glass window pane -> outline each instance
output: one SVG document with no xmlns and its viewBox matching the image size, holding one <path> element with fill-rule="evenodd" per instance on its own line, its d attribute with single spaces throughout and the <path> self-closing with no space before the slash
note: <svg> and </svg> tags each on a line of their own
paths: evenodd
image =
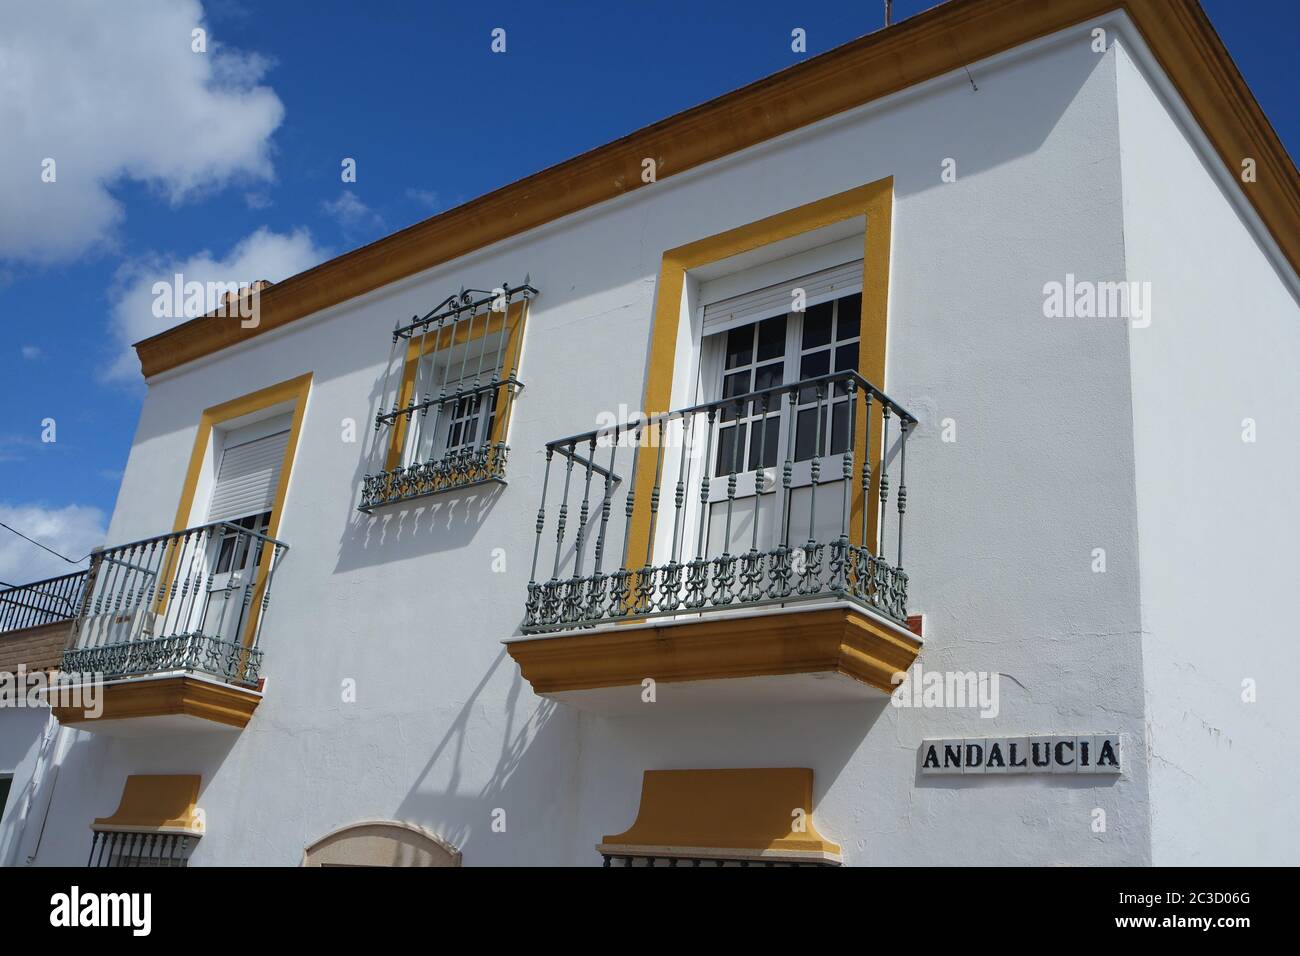
<svg viewBox="0 0 1300 956">
<path fill-rule="evenodd" d="M 731 329 L 727 334 L 726 353 L 726 368 L 731 369 L 751 363 L 753 353 L 754 331 L 754 324 Z"/>
<path fill-rule="evenodd" d="M 833 314 L 833 302 L 826 302 L 812 307 L 807 310 L 804 317 L 802 348 L 807 349 L 828 344 L 831 340 L 831 326 Z"/>
<path fill-rule="evenodd" d="M 750 392 L 751 370 L 746 370 L 724 376 L 722 397 L 725 399 L 744 394 Z M 736 405 L 724 405 L 720 411 L 720 421 L 732 421 L 736 416 Z"/>
<path fill-rule="evenodd" d="M 755 372 L 754 390 L 759 390 L 780 385 L 783 378 L 784 362 L 775 362 L 767 365 L 759 366 Z M 772 396 L 769 405 L 770 409 L 776 407 L 777 396 Z M 761 400 L 757 405 L 761 410 Z"/>
<path fill-rule="evenodd" d="M 860 336 L 861 293 L 857 293 L 840 299 L 837 303 L 838 307 L 836 338 L 841 341 Z"/>
<path fill-rule="evenodd" d="M 855 342 L 845 345 L 837 346 L 835 350 L 835 371 L 857 370 L 858 365 L 859 343 Z M 843 380 L 835 383 L 835 395 L 847 395 L 847 384 Z"/>
<path fill-rule="evenodd" d="M 223 536 L 220 543 L 218 555 L 215 566 L 215 573 L 221 574 L 229 572 L 232 568 L 234 551 L 235 540 L 233 536 Z"/>
<path fill-rule="evenodd" d="M 773 467 L 777 464 L 779 439 L 780 419 L 778 415 L 771 415 L 765 419 L 762 428 L 756 425 L 754 438 L 749 449 L 748 460 L 748 468 L 752 471 L 760 467 L 760 454 L 761 456 L 761 467 L 768 468 Z"/>
<path fill-rule="evenodd" d="M 803 355 L 800 361 L 800 380 L 826 375 L 830 370 L 829 366 L 831 354 L 829 348 Z"/>
<path fill-rule="evenodd" d="M 802 355 L 800 362 L 800 381 L 821 376 L 829 372 L 831 353 L 829 349 Z M 799 400 L 801 404 L 817 401 L 817 387 L 806 387 L 800 390 Z"/>
<path fill-rule="evenodd" d="M 849 402 L 842 401 L 835 404 L 832 409 L 832 420 L 830 454 L 841 454 L 849 448 Z"/>
<path fill-rule="evenodd" d="M 729 475 L 734 465 L 739 470 L 743 469 L 743 464 L 735 444 L 738 431 L 739 439 L 743 446 L 746 430 L 746 424 L 728 426 L 719 430 L 718 441 L 718 452 L 715 467 L 714 476 Z"/>
<path fill-rule="evenodd" d="M 762 321 L 759 325 L 757 358 L 759 361 L 776 358 L 783 356 L 785 351 L 786 323 L 786 316 L 782 315 Z"/>
<path fill-rule="evenodd" d="M 796 445 L 795 461 L 810 460 L 814 456 L 817 445 L 818 431 L 818 409 L 814 407 L 799 411 L 797 418 Z M 825 410 L 823 405 L 820 416 L 823 426 L 822 437 L 823 445 L 825 440 L 824 430 Z"/>
</svg>

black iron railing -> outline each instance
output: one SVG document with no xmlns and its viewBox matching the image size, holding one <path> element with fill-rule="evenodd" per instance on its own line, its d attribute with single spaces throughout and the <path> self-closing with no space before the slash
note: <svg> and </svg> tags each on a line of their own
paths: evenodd
<svg viewBox="0 0 1300 956">
<path fill-rule="evenodd" d="M 531 633 L 586 627 L 614 621 L 836 598 L 858 603 L 903 624 L 906 620 L 908 578 L 903 569 L 903 525 L 907 504 L 905 443 L 917 419 L 856 372 L 839 372 L 642 418 L 549 443 L 523 631 Z M 556 549 L 539 574 L 543 535 L 553 528 Z M 559 504 L 548 514 L 547 495 L 555 484 Z M 619 567 L 606 569 L 609 555 L 620 552 Z"/>
<path fill-rule="evenodd" d="M 25 628 L 53 624 L 73 619 L 77 614 L 87 574 L 84 570 L 19 586 L 0 589 L 0 633 Z"/>
<path fill-rule="evenodd" d="M 256 685 L 263 659 L 259 643 L 275 571 L 289 546 L 234 522 L 217 522 L 92 553 L 82 608 L 74 626 L 71 644 L 63 654 L 62 671 L 116 678 L 181 671 L 202 673 L 233 684 Z"/>
<path fill-rule="evenodd" d="M 130 831 L 103 831 L 95 830 L 87 867 L 118 868 L 187 868 L 190 853 L 200 837 L 191 834 Z"/>
</svg>

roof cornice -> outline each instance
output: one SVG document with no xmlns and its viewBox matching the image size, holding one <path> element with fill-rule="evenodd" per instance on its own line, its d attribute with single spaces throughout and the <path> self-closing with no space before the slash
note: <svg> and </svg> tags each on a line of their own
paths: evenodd
<svg viewBox="0 0 1300 956">
<path fill-rule="evenodd" d="M 246 329 L 236 319 L 202 316 L 135 344 L 146 378 L 273 330 L 347 300 L 642 187 L 641 160 L 654 157 L 658 181 L 1072 26 L 1121 9 L 1127 13 L 1236 181 L 1244 157 L 1257 159 L 1257 181 L 1243 185 L 1244 192 L 1293 268 L 1300 275 L 1300 174 L 1198 3 L 1186 0 L 952 0 L 945 4 L 858 39 L 508 185 L 270 286 L 260 293 L 258 326 Z"/>
</svg>

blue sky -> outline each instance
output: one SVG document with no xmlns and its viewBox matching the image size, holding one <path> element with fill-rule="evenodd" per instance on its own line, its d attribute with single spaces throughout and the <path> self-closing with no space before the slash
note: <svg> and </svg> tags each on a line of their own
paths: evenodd
<svg viewBox="0 0 1300 956">
<path fill-rule="evenodd" d="M 882 26 L 884 3 L 754 0 L 701 3 L 479 3 L 208 0 L 144 0 L 108 5 L 89 0 L 12 0 L 0 13 L 0 102 L 0 128 L 24 130 L 16 142 L 0 145 L 0 379 L 4 382 L 0 432 L 0 519 L 78 558 L 103 536 L 136 425 L 143 388 L 127 344 L 148 327 L 139 290 L 180 264 L 192 271 L 253 269 L 240 279 L 277 279 Z M 1294 38 L 1300 15 L 1293 0 L 1206 0 L 1206 10 L 1293 157 L 1300 142 Z M 68 567 L 0 529 L 0 582 L 60 573 Z M 208 30 L 206 61 L 190 51 L 192 25 Z M 56 183 L 41 183 L 34 171 L 50 155 L 58 162 Z M 357 159 L 357 183 L 344 187 L 338 174 L 344 156 Z M 896 0 L 895 20 L 932 6 L 923 0 Z M 807 30 L 808 54 L 790 51 L 790 30 Z M 490 32 L 506 29 L 507 54 L 490 52 Z M 56 421 L 56 442 L 42 442 L 43 419 Z M 67 199 L 55 209 L 42 206 L 53 194 Z"/>
</svg>

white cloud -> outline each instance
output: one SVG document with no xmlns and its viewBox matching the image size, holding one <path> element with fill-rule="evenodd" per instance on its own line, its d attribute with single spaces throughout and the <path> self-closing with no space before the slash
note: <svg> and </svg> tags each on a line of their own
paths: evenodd
<svg viewBox="0 0 1300 956">
<path fill-rule="evenodd" d="M 42 351 L 39 347 L 31 345 L 23 345 L 20 350 L 22 357 L 26 360 L 33 361 L 41 357 Z"/>
<path fill-rule="evenodd" d="M 135 381 L 139 375 L 139 365 L 131 346 L 135 342 L 193 318 L 195 314 L 161 318 L 154 315 L 154 283 L 161 282 L 174 286 L 177 273 L 183 276 L 183 282 L 250 284 L 262 278 L 276 282 L 309 268 L 328 257 L 327 251 L 317 247 L 308 230 L 300 229 L 288 234 L 276 233 L 262 227 L 239 242 L 223 258 L 205 250 L 185 258 L 154 256 L 129 262 L 119 270 L 115 287 L 109 294 L 112 299 L 111 326 L 116 348 L 111 364 L 105 371 L 105 378 Z M 216 304 L 210 301 L 205 308 L 210 311 Z"/>
<path fill-rule="evenodd" d="M 322 202 L 322 207 L 338 224 L 343 234 L 349 238 L 365 235 L 381 230 L 383 226 L 383 218 L 357 197 L 354 192 L 344 189 L 336 199 Z"/>
<path fill-rule="evenodd" d="M 87 555 L 91 548 L 103 544 L 106 529 L 104 513 L 98 508 L 75 505 L 49 509 L 38 505 L 11 505 L 0 503 L 0 521 L 70 558 L 77 559 Z M 0 528 L 0 580 L 15 584 L 22 584 L 73 572 L 77 568 L 7 530 Z"/>
<path fill-rule="evenodd" d="M 124 212 L 110 190 L 123 177 L 151 184 L 174 204 L 233 180 L 269 180 L 272 175 L 269 138 L 284 116 L 283 104 L 271 89 L 260 84 L 269 64 L 262 57 L 233 50 L 209 33 L 206 54 L 191 51 L 191 30 L 207 26 L 199 0 L 134 0 L 130 3 L 105 3 L 98 0 L 44 0 L 0 4 L 0 125 L 5 141 L 0 156 L 0 258 L 41 264 L 64 261 L 111 241 Z M 56 182 L 42 182 L 43 161 L 54 159 Z"/>
<path fill-rule="evenodd" d="M 439 195 L 436 191 L 411 187 L 405 190 L 405 197 L 412 202 L 429 210 L 437 210 L 442 204 Z"/>
</svg>

